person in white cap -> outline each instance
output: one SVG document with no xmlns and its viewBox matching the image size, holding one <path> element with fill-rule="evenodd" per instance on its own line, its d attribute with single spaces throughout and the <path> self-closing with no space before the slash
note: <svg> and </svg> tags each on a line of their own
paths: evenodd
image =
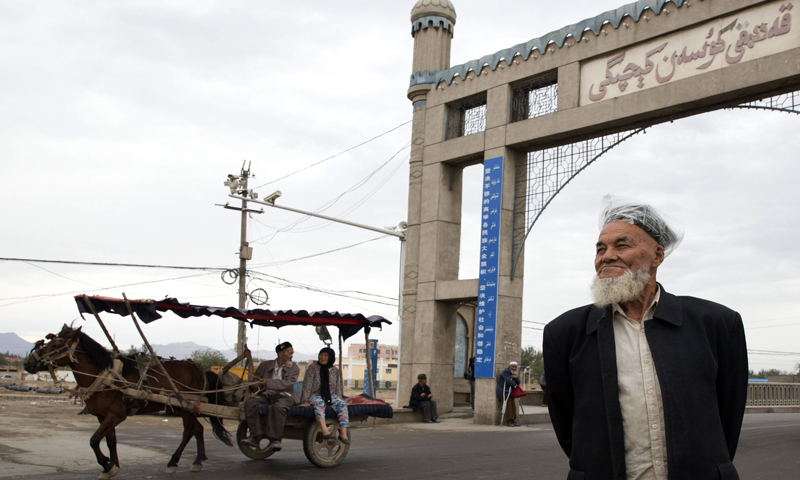
<svg viewBox="0 0 800 480">
<path fill-rule="evenodd" d="M 498 377 L 496 388 L 496 394 L 502 398 L 507 402 L 505 406 L 505 413 L 503 421 L 507 426 L 512 427 L 520 426 L 517 420 L 517 408 L 515 398 L 511 397 L 510 392 L 513 391 L 520 382 L 516 374 L 518 363 L 512 360 L 507 368 L 502 371 Z"/>
<path fill-rule="evenodd" d="M 567 312 L 549 323 L 543 331 L 544 362 L 547 366 L 548 408 L 557 438 L 570 462 L 569 479 L 618 480 L 739 480 L 733 461 L 740 435 L 747 394 L 748 363 L 743 321 L 736 311 L 700 298 L 671 295 L 655 280 L 658 267 L 683 239 L 683 231 L 649 204 L 607 195 L 603 200 L 594 266 L 596 273 L 591 290 L 596 302 Z"/>
</svg>

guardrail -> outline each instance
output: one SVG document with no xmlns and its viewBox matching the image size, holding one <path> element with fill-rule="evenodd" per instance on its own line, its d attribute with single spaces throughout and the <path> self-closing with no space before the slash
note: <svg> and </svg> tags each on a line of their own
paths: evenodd
<svg viewBox="0 0 800 480">
<path fill-rule="evenodd" d="M 375 380 L 374 386 L 376 390 L 397 390 L 397 381 Z M 344 386 L 357 390 L 364 388 L 364 380 L 349 379 L 345 379 L 344 382 Z"/>
<path fill-rule="evenodd" d="M 747 393 L 747 406 L 795 406 L 800 405 L 800 384 L 782 383 L 749 383 Z"/>
</svg>

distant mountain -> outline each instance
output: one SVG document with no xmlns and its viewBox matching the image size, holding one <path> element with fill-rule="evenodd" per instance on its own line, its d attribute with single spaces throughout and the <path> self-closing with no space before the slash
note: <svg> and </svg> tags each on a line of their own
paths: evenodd
<svg viewBox="0 0 800 480">
<path fill-rule="evenodd" d="M 0 333 L 0 353 L 8 352 L 16 355 L 20 357 L 25 357 L 30 352 L 33 347 L 33 343 L 26 341 L 13 332 L 7 333 Z"/>
<path fill-rule="evenodd" d="M 158 355 L 165 358 L 174 357 L 178 359 L 190 358 L 194 351 L 210 349 L 215 350 L 210 347 L 197 344 L 193 342 L 182 342 L 159 345 L 157 344 L 152 345 Z M 0 333 L 0 353 L 8 352 L 23 358 L 30 352 L 33 347 L 33 343 L 26 341 L 13 332 L 7 333 Z M 266 351 L 262 350 L 258 352 L 253 352 L 254 357 L 264 359 L 273 359 L 277 356 L 273 350 Z M 294 361 L 302 361 L 315 360 L 316 356 L 297 352 L 294 356 Z M 228 349 L 219 352 L 230 361 L 236 357 L 235 350 Z"/>
<path fill-rule="evenodd" d="M 161 345 L 151 345 L 158 355 L 165 358 L 172 357 L 179 359 L 190 358 L 193 352 L 199 350 L 217 350 L 210 347 L 197 344 L 193 342 L 180 342 Z M 254 357 L 266 360 L 273 359 L 277 356 L 274 351 L 262 351 L 252 353 Z M 316 359 L 315 355 L 304 354 L 299 352 L 294 355 L 294 361 L 307 361 Z M 228 361 L 233 360 L 236 356 L 235 350 L 230 349 L 225 350 L 218 350 Z"/>
<path fill-rule="evenodd" d="M 166 358 L 173 357 L 180 359 L 190 358 L 192 353 L 195 351 L 200 350 L 210 349 L 210 347 L 199 345 L 193 342 L 181 342 L 179 343 L 172 343 L 163 345 L 153 344 L 152 346 L 158 356 Z"/>
</svg>

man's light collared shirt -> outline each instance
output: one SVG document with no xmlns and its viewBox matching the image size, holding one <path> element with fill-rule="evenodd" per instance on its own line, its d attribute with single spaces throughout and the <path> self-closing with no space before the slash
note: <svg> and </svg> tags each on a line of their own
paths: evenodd
<svg viewBox="0 0 800 480">
<path fill-rule="evenodd" d="M 273 367 L 271 379 L 276 379 L 281 380 L 283 373 L 283 365 L 277 365 L 277 360 L 274 369 Z M 267 390 L 267 394 L 275 394 L 287 396 L 291 396 L 291 393 L 287 392 L 281 392 L 273 390 Z"/>
<path fill-rule="evenodd" d="M 624 432 L 625 458 L 627 480 L 667 480 L 667 458 L 664 413 L 661 391 L 648 342 L 645 333 L 644 322 L 652 320 L 660 295 L 659 286 L 653 302 L 643 316 L 641 324 L 627 317 L 618 304 L 613 305 L 613 327 L 615 339 L 619 396 Z"/>
</svg>

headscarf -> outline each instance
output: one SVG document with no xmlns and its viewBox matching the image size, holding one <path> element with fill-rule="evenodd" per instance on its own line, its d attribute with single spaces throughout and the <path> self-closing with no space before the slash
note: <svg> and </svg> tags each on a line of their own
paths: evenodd
<svg viewBox="0 0 800 480">
<path fill-rule="evenodd" d="M 320 392 L 321 396 L 325 401 L 327 405 L 332 403 L 330 388 L 330 383 L 329 368 L 335 366 L 335 354 L 334 350 L 326 346 L 325 348 L 321 349 L 318 355 L 324 353 L 328 353 L 328 361 L 325 365 L 320 364 L 320 374 L 321 388 Z M 317 362 L 319 365 L 319 360 Z"/>
</svg>

